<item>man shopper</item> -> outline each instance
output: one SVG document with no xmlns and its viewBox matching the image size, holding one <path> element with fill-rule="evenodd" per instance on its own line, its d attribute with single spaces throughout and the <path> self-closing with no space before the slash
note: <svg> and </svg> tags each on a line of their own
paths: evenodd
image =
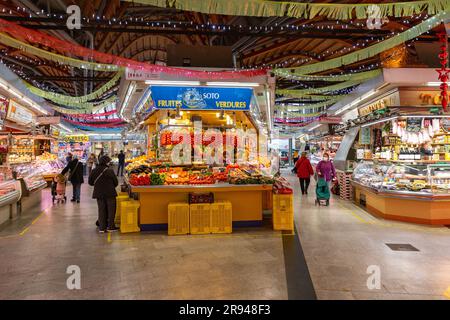
<svg viewBox="0 0 450 320">
<path fill-rule="evenodd" d="M 123 176 L 123 172 L 125 164 L 125 155 L 123 151 L 122 149 L 118 155 L 118 163 L 117 176 L 119 176 L 119 171 L 121 172 L 121 176 Z"/>
<path fill-rule="evenodd" d="M 80 203 L 81 186 L 84 182 L 83 173 L 83 163 L 80 162 L 77 157 L 74 157 L 67 165 L 63 170 L 61 174 L 65 175 L 68 171 L 69 173 L 68 180 L 72 183 L 73 189 L 73 196 L 71 200 L 71 202 L 75 202 Z"/>
<path fill-rule="evenodd" d="M 310 182 L 310 178 L 314 173 L 312 166 L 308 158 L 307 159 L 307 154 L 306 152 L 302 152 L 301 156 L 295 164 L 295 167 L 297 175 L 299 179 L 302 194 L 308 194 L 308 189 Z"/>
<path fill-rule="evenodd" d="M 117 230 L 114 223 L 116 210 L 116 198 L 117 194 L 116 189 L 118 185 L 118 180 L 114 172 L 110 167 L 111 158 L 107 156 L 103 156 L 100 160 L 98 166 L 94 169 L 89 177 L 89 185 L 93 186 L 93 198 L 97 200 L 98 210 L 98 226 L 100 234 L 106 232 L 112 232 Z"/>
</svg>

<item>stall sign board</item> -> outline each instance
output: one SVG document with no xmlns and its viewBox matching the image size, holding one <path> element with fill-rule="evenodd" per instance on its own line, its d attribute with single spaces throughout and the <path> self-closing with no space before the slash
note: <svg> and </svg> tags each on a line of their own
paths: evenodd
<svg viewBox="0 0 450 320">
<path fill-rule="evenodd" d="M 399 92 L 395 92 L 395 93 L 389 95 L 385 97 L 374 102 L 364 106 L 358 109 L 359 116 L 365 116 L 370 114 L 376 111 L 384 109 L 387 107 L 395 106 L 400 104 Z"/>
<path fill-rule="evenodd" d="M 342 117 L 338 116 L 328 116 L 320 119 L 319 123 L 324 124 L 339 124 L 343 122 Z"/>
<path fill-rule="evenodd" d="M 8 109 L 6 119 L 19 124 L 25 125 L 29 124 L 34 121 L 33 120 L 33 113 L 31 112 L 27 109 L 13 100 L 10 100 Z"/>
<path fill-rule="evenodd" d="M 371 131 L 370 127 L 365 127 L 360 129 L 359 140 L 359 144 L 364 145 L 370 145 L 371 143 Z"/>
<path fill-rule="evenodd" d="M 42 125 L 45 125 L 58 124 L 61 122 L 61 118 L 58 116 L 40 116 L 42 117 L 38 117 L 37 122 Z"/>
<path fill-rule="evenodd" d="M 142 81 L 149 80 L 156 80 L 160 79 L 160 74 L 162 73 L 140 70 L 133 69 L 129 68 L 126 68 L 125 74 L 126 80 Z"/>
<path fill-rule="evenodd" d="M 89 136 L 85 135 L 68 135 L 64 137 L 64 141 L 69 143 L 72 142 L 89 142 Z"/>
<path fill-rule="evenodd" d="M 422 118 L 407 118 L 407 126 L 406 130 L 409 132 L 420 132 L 422 128 Z"/>
<path fill-rule="evenodd" d="M 3 122 L 7 114 L 8 100 L 6 97 L 0 95 L 0 120 Z"/>
<path fill-rule="evenodd" d="M 4 122 L 5 119 L 7 114 L 8 100 L 6 97 L 0 95 L 0 126 L 3 126 Z"/>
<path fill-rule="evenodd" d="M 152 86 L 151 91 L 151 95 L 156 109 L 175 109 L 177 108 L 191 110 L 221 110 L 250 111 L 250 104 L 253 92 L 252 88 L 231 88 L 209 87 L 191 87 L 179 86 L 175 87 L 163 86 Z"/>
<path fill-rule="evenodd" d="M 444 132 L 450 133 L 450 118 L 443 118 L 441 122 L 441 124 L 442 128 L 446 131 Z"/>
</svg>

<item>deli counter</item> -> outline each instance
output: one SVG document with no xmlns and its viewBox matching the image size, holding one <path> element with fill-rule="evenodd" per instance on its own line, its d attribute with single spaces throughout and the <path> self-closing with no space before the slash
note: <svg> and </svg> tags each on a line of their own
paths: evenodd
<svg viewBox="0 0 450 320">
<path fill-rule="evenodd" d="M 10 168 L 4 167 L 0 167 L 0 225 L 10 219 L 17 214 L 17 205 L 22 195 L 20 183 L 18 181 L 14 180 Z"/>
<path fill-rule="evenodd" d="M 423 224 L 442 225 L 450 225 L 450 164 L 415 164 L 388 162 L 379 162 L 365 161 L 358 164 L 354 170 L 351 183 L 354 189 L 354 200 L 356 204 L 364 208 L 369 212 L 387 219 Z"/>
</svg>

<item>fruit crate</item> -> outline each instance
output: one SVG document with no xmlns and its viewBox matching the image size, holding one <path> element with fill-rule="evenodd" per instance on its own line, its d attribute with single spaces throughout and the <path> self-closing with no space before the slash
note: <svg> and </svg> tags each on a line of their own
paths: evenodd
<svg viewBox="0 0 450 320">
<path fill-rule="evenodd" d="M 211 222 L 210 229 L 211 233 L 232 233 L 232 205 L 230 201 L 217 201 L 211 205 Z"/>
<path fill-rule="evenodd" d="M 337 170 L 337 177 L 339 185 L 339 191 L 340 191 L 339 195 L 342 200 L 351 200 L 353 197 L 353 188 L 351 184 L 351 181 L 352 173 L 345 172 L 343 171 Z"/>
<path fill-rule="evenodd" d="M 114 221 L 116 226 L 120 226 L 121 216 L 121 203 L 124 201 L 129 201 L 130 199 L 127 193 L 123 194 L 124 193 L 119 193 L 119 194 L 116 198 L 116 208 L 115 221 Z"/>
<path fill-rule="evenodd" d="M 189 234 L 190 230 L 190 207 L 188 203 L 178 202 L 169 203 L 168 208 L 168 235 L 184 235 Z"/>
<path fill-rule="evenodd" d="M 140 205 L 139 201 L 132 200 L 130 201 L 122 201 L 120 205 L 121 209 L 120 232 L 123 233 L 140 232 L 140 229 L 138 225 L 138 212 Z"/>
<path fill-rule="evenodd" d="M 273 194 L 273 230 L 294 230 L 294 221 L 293 198 L 293 194 Z"/>
<path fill-rule="evenodd" d="M 211 214 L 211 204 L 190 204 L 190 234 L 210 234 Z"/>
</svg>

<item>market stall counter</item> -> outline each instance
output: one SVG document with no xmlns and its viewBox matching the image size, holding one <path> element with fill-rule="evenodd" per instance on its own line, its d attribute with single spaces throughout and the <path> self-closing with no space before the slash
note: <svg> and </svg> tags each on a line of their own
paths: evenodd
<svg viewBox="0 0 450 320">
<path fill-rule="evenodd" d="M 233 227 L 260 226 L 263 219 L 263 210 L 267 208 L 267 197 L 270 197 L 272 193 L 272 185 L 265 184 L 259 185 L 234 185 L 227 183 L 217 183 L 209 185 L 172 185 L 150 186 L 131 186 L 131 191 L 138 194 L 140 203 L 140 226 L 143 231 L 167 229 L 168 217 L 168 207 L 169 203 L 178 202 L 187 202 L 190 193 L 214 193 L 214 200 L 227 200 L 231 202 L 233 209 Z"/>
<path fill-rule="evenodd" d="M 21 197 L 21 193 L 20 182 L 13 180 L 6 181 L 0 182 L 0 225 L 12 218 L 17 214 L 17 204 Z"/>
<path fill-rule="evenodd" d="M 388 219 L 422 224 L 439 225 L 450 225 L 450 164 L 436 164 L 420 165 L 397 163 L 382 163 L 362 162 L 355 169 L 352 181 L 354 192 L 354 200 L 356 204 L 361 206 L 371 213 Z"/>
</svg>

